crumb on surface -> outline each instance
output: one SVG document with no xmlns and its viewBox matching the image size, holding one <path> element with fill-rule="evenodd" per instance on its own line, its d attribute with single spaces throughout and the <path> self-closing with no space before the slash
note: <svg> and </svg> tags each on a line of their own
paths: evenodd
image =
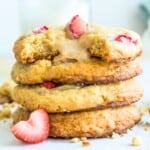
<svg viewBox="0 0 150 150">
<path fill-rule="evenodd" d="M 142 115 L 142 116 L 147 114 L 150 113 L 150 106 L 149 105 L 147 106 L 140 107 L 140 111 Z"/>
<path fill-rule="evenodd" d="M 80 139 L 76 137 L 71 139 L 71 143 L 75 143 L 80 141 Z"/>
<path fill-rule="evenodd" d="M 0 119 L 7 118 L 9 118 L 11 114 L 11 113 L 10 109 L 6 107 L 7 108 L 2 108 L 4 109 L 0 110 Z"/>
<path fill-rule="evenodd" d="M 80 140 L 82 141 L 86 141 L 87 139 L 87 137 L 81 137 Z"/>
<path fill-rule="evenodd" d="M 90 146 L 90 142 L 88 141 L 82 141 L 82 145 L 85 147 L 86 147 Z"/>
<path fill-rule="evenodd" d="M 135 146 L 141 146 L 142 145 L 142 141 L 141 138 L 137 137 L 132 137 L 132 144 L 130 145 Z"/>
<path fill-rule="evenodd" d="M 6 103 L 2 105 L 1 104 L 0 115 L 0 119 L 9 118 L 10 118 L 12 113 L 14 110 L 15 109 L 18 107 L 18 104 L 14 102 L 15 103 Z"/>
<path fill-rule="evenodd" d="M 115 133 L 113 132 L 112 136 L 110 137 L 114 139 L 115 138 L 121 137 L 122 136 L 117 133 Z"/>
<path fill-rule="evenodd" d="M 144 130 L 146 131 L 150 130 L 150 123 L 148 122 L 144 122 L 146 123 L 143 123 Z"/>
<path fill-rule="evenodd" d="M 71 143 L 74 143 L 81 142 L 83 147 L 87 147 L 90 146 L 90 142 L 88 140 L 87 142 L 87 137 L 79 137 L 81 138 L 76 137 L 71 139 Z"/>
</svg>

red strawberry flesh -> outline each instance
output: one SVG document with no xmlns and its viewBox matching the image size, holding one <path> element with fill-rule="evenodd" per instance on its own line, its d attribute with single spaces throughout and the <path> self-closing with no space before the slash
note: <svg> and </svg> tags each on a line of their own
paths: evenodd
<svg viewBox="0 0 150 150">
<path fill-rule="evenodd" d="M 44 32 L 48 30 L 48 27 L 46 26 L 42 26 L 42 27 L 32 32 L 36 33 L 34 34 L 39 34 Z"/>
<path fill-rule="evenodd" d="M 70 29 L 68 29 L 72 37 L 77 38 L 78 38 L 86 32 L 87 32 L 88 28 L 88 24 L 82 20 L 83 19 L 79 17 L 81 16 L 77 15 L 73 17 L 68 27 Z"/>
<path fill-rule="evenodd" d="M 124 35 L 119 35 L 115 38 L 115 42 L 116 41 L 123 43 L 127 45 L 132 44 L 137 45 L 138 43 L 138 41 L 137 40 L 133 40 L 130 36 Z"/>
<path fill-rule="evenodd" d="M 49 89 L 56 87 L 56 84 L 54 82 L 50 81 L 45 81 L 43 84 L 43 86 Z"/>
<path fill-rule="evenodd" d="M 43 141 L 47 138 L 49 134 L 49 130 L 50 126 L 48 113 L 44 110 L 42 108 L 31 113 L 30 117 L 28 121 L 21 121 L 11 127 L 11 130 L 15 137 L 20 140 L 24 142 L 31 143 L 38 143 Z"/>
</svg>

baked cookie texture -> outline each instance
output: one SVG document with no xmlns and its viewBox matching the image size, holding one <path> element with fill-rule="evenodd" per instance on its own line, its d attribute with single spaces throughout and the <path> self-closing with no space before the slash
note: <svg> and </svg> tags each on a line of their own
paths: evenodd
<svg viewBox="0 0 150 150">
<path fill-rule="evenodd" d="M 95 31 L 93 28 L 93 32 L 90 32 L 82 36 L 81 37 L 81 44 L 82 42 L 84 46 L 85 44 L 87 48 L 90 53 L 91 56 L 95 56 L 107 62 L 126 62 L 134 59 L 142 54 L 142 50 L 140 36 L 136 33 L 132 31 L 126 29 L 120 28 L 111 28 L 103 27 L 102 31 L 101 29 L 100 31 L 99 28 L 96 24 L 97 27 L 93 27 L 97 29 Z"/>
<path fill-rule="evenodd" d="M 41 108 L 46 110 L 47 112 L 52 113 L 68 112 L 86 110 L 93 109 L 93 108 L 97 109 L 101 109 L 126 105 L 128 105 L 139 100 L 142 96 L 143 94 L 143 90 L 141 86 L 136 80 L 132 79 L 128 80 L 115 83 L 113 83 L 105 85 L 104 84 L 100 85 L 91 85 L 87 86 L 83 85 L 61 85 L 57 87 L 50 89 L 43 87 L 43 85 L 37 85 L 31 86 L 19 85 L 14 88 L 13 97 L 14 101 L 24 106 L 30 110 L 31 111 Z"/>
<path fill-rule="evenodd" d="M 110 62 L 126 62 L 132 60 L 141 55 L 142 51 L 140 38 L 138 34 L 132 31 L 124 29 L 118 28 L 112 28 L 106 27 L 99 25 L 89 24 L 89 28 L 87 33 L 83 34 L 82 36 L 75 40 L 67 36 L 67 32 L 65 27 L 50 28 L 45 32 L 38 34 L 32 32 L 22 36 L 15 42 L 13 50 L 15 54 L 17 61 L 25 64 L 28 63 L 32 63 L 40 59 L 46 59 L 51 60 L 58 56 L 62 56 L 65 58 L 72 58 L 78 59 L 78 61 L 89 59 L 89 57 L 96 57 L 103 61 Z M 124 39 L 126 40 L 124 43 Z"/>
<path fill-rule="evenodd" d="M 0 104 L 8 103 L 13 101 L 12 98 L 12 96 L 13 90 L 16 85 L 12 80 L 7 80 L 9 81 L 5 81 L 0 87 Z"/>
<path fill-rule="evenodd" d="M 80 112 L 53 114 L 49 114 L 50 124 L 50 131 L 49 136 L 52 137 L 61 137 L 65 138 L 78 137 L 87 137 L 91 138 L 102 137 L 106 137 L 110 136 L 114 133 L 123 133 L 140 121 L 141 117 L 140 111 L 139 111 L 137 107 L 133 105 L 128 106 L 116 108 L 111 108 L 103 110 L 99 110 L 85 111 Z M 19 121 L 28 119 L 30 113 L 27 109 L 23 108 L 19 108 L 13 115 L 14 121 L 15 124 Z"/>
<path fill-rule="evenodd" d="M 103 84 L 115 82 L 129 79 L 134 77 L 142 73 L 142 69 L 138 58 L 134 60 L 124 63 L 106 63 L 97 59 L 91 59 L 86 61 L 80 62 L 66 62 L 56 63 L 56 64 L 51 61 L 47 60 L 39 60 L 34 63 L 30 64 L 23 64 L 18 62 L 13 66 L 11 75 L 12 75 L 13 80 L 18 83 L 25 84 L 33 84 L 42 83 L 45 81 L 52 81 L 60 83 L 73 84 L 80 83 L 91 84 L 96 83 L 98 84 L 103 83 Z M 68 61 L 73 61 L 71 60 L 65 60 Z"/>
</svg>

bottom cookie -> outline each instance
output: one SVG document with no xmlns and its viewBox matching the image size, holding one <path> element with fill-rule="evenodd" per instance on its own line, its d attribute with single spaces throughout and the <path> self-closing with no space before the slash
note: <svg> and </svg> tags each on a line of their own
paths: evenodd
<svg viewBox="0 0 150 150">
<path fill-rule="evenodd" d="M 105 137 L 110 136 L 114 133 L 123 133 L 140 121 L 141 117 L 141 115 L 137 107 L 133 105 L 123 107 L 115 108 L 111 108 L 103 110 L 96 110 L 80 112 L 67 113 L 57 114 L 49 114 L 50 122 L 50 131 L 49 136 L 52 137 L 60 137 L 64 138 L 79 137 L 90 137 L 88 138 Z M 27 120 L 30 114 L 31 113 L 24 108 L 18 108 L 14 114 L 13 115 L 14 123 L 15 123 L 21 120 Z"/>
</svg>

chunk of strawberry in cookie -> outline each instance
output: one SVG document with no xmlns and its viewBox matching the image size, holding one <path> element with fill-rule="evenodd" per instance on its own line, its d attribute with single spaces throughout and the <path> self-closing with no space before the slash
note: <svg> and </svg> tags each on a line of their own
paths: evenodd
<svg viewBox="0 0 150 150">
<path fill-rule="evenodd" d="M 67 27 L 67 31 L 70 36 L 74 38 L 78 38 L 82 35 L 88 31 L 88 24 L 83 20 L 82 19 L 79 15 L 77 15 L 73 17 Z"/>
<path fill-rule="evenodd" d="M 132 39 L 132 37 L 125 35 L 118 35 L 115 39 L 115 41 L 120 42 L 127 45 L 132 44 L 137 45 L 138 44 L 138 40 L 136 39 Z"/>
<path fill-rule="evenodd" d="M 45 81 L 43 84 L 44 87 L 48 89 L 50 89 L 56 87 L 56 84 L 54 82 L 50 81 Z"/>
<path fill-rule="evenodd" d="M 48 27 L 47 26 L 44 26 L 40 27 L 40 28 L 33 31 L 33 33 L 38 34 L 46 32 L 48 29 Z"/>
</svg>

